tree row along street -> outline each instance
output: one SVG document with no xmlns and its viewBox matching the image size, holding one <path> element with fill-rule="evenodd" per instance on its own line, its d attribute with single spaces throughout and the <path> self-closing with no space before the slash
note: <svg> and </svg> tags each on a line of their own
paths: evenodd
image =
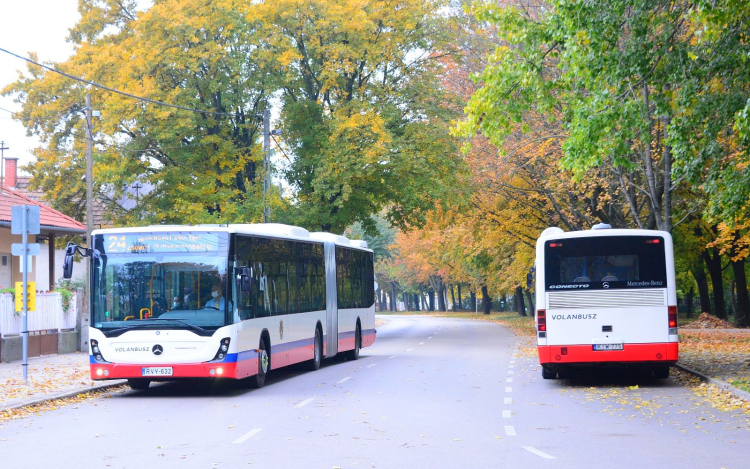
<svg viewBox="0 0 750 469">
<path fill-rule="evenodd" d="M 544 463 L 559 467 L 588 467 L 599 463 L 602 448 L 624 466 L 687 465 L 694 467 L 743 467 L 741 444 L 748 439 L 750 415 L 740 409 L 720 406 L 680 372 L 664 382 L 607 372 L 574 380 L 542 381 L 535 351 L 525 339 L 493 322 L 439 317 L 398 315 L 385 317 L 386 324 L 379 326 L 378 341 L 355 361 L 329 360 L 317 372 L 305 372 L 295 368 L 275 371 L 263 389 L 250 390 L 235 382 L 210 383 L 188 382 L 162 383 L 142 392 L 119 388 L 106 395 L 0 422 L 0 443 L 4 462 L 15 467 L 76 466 L 82 453 L 91 464 L 107 467 L 185 467 L 321 467 L 374 467 L 415 466 L 454 467 L 459 462 L 477 467 L 527 467 Z M 29 452 L 35 441 L 45 441 L 45 451 Z"/>
</svg>

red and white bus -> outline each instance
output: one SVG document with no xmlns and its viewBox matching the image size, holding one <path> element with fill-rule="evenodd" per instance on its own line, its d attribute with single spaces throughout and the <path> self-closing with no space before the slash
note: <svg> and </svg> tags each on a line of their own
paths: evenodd
<svg viewBox="0 0 750 469">
<path fill-rule="evenodd" d="M 373 254 L 366 243 L 327 233 L 310 233 L 302 228 L 277 224 L 229 225 L 163 226 L 97 230 L 92 233 L 92 248 L 83 251 L 90 256 L 91 281 L 90 322 L 90 370 L 92 380 L 125 379 L 135 389 L 147 388 L 150 382 L 186 378 L 248 378 L 253 386 L 262 387 L 270 370 L 305 361 L 312 370 L 318 369 L 322 358 L 344 353 L 352 359 L 358 359 L 360 348 L 370 346 L 375 340 Z M 73 254 L 82 250 L 71 244 L 64 268 L 69 276 Z"/>
<path fill-rule="evenodd" d="M 626 365 L 651 370 L 655 378 L 668 378 L 670 366 L 678 360 L 677 306 L 672 238 L 668 232 L 648 230 L 612 229 L 609 225 L 599 224 L 589 231 L 565 232 L 558 228 L 547 228 L 541 235 L 536 244 L 536 321 L 538 352 L 544 380 L 566 377 L 572 369 L 589 366 Z"/>
</svg>

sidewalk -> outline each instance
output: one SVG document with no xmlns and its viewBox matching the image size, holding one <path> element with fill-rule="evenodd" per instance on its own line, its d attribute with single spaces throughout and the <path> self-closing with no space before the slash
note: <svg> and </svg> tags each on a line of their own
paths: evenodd
<svg viewBox="0 0 750 469">
<path fill-rule="evenodd" d="M 28 382 L 24 384 L 22 366 L 21 361 L 10 363 L 0 363 L 0 412 L 19 407 L 33 404 L 51 399 L 65 397 L 74 394 L 126 382 L 123 380 L 98 382 L 94 383 L 90 378 L 89 371 L 89 356 L 84 353 L 77 352 L 66 354 L 37 357 L 28 359 Z"/>
</svg>

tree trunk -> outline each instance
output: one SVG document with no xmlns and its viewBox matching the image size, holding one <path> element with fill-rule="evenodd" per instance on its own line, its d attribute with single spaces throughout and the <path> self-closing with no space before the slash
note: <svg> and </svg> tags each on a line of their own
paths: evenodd
<svg viewBox="0 0 750 469">
<path fill-rule="evenodd" d="M 455 285 L 451 285 L 450 288 L 451 299 L 452 307 L 451 309 L 454 311 L 457 311 L 456 301 L 455 292 Z"/>
<path fill-rule="evenodd" d="M 469 305 L 472 312 L 476 312 L 477 310 L 477 300 L 476 293 L 472 290 L 470 293 L 470 303 Z"/>
<path fill-rule="evenodd" d="M 717 317 L 721 319 L 726 319 L 727 317 L 721 266 L 721 256 L 717 249 L 713 249 L 709 250 L 704 250 L 701 254 L 709 272 L 713 289 L 714 297 L 714 312 Z"/>
<path fill-rule="evenodd" d="M 481 290 L 482 295 L 483 299 L 483 305 L 484 313 L 485 315 L 489 315 L 491 311 L 492 303 L 492 301 L 488 293 L 488 290 L 486 285 L 482 285 Z"/>
<path fill-rule="evenodd" d="M 410 306 L 409 295 L 408 293 L 404 291 L 402 294 L 404 305 L 404 307 L 406 311 L 410 311 L 411 310 Z"/>
<path fill-rule="evenodd" d="M 524 303 L 523 292 L 521 287 L 516 287 L 515 293 L 515 297 L 516 309 L 519 315 L 525 317 L 527 316 Z"/>
<path fill-rule="evenodd" d="M 390 310 L 393 312 L 397 311 L 396 305 L 397 299 L 396 282 L 391 282 L 390 306 Z"/>
<path fill-rule="evenodd" d="M 460 312 L 463 308 L 462 307 L 462 298 L 461 285 L 460 282 L 457 286 L 458 294 L 458 309 Z"/>
<path fill-rule="evenodd" d="M 416 293 L 415 292 L 412 296 L 416 312 L 417 311 L 421 311 L 420 304 L 420 295 Z"/>
<path fill-rule="evenodd" d="M 437 293 L 438 297 L 438 310 L 442 312 L 446 312 L 445 292 L 445 286 L 443 282 L 438 283 L 438 289 Z"/>
<path fill-rule="evenodd" d="M 701 312 L 712 314 L 712 310 L 709 291 L 707 277 L 703 265 L 701 265 L 691 271 L 696 281 L 698 289 L 701 307 Z"/>
<path fill-rule="evenodd" d="M 748 295 L 747 281 L 745 269 L 745 260 L 731 261 L 734 274 L 736 287 L 736 295 L 735 324 L 741 327 L 748 327 L 750 324 L 750 299 Z"/>
<path fill-rule="evenodd" d="M 533 317 L 534 315 L 535 317 L 534 304 L 534 300 L 532 294 L 530 290 L 527 289 L 523 291 L 525 291 L 527 303 L 528 305 L 528 315 Z"/>
<path fill-rule="evenodd" d="M 691 287 L 687 294 L 686 301 L 687 299 L 687 307 L 686 314 L 687 318 L 692 318 L 693 312 L 693 305 L 695 292 L 693 287 Z"/>
<path fill-rule="evenodd" d="M 428 291 L 429 305 L 429 311 L 435 311 L 435 294 L 434 290 L 430 290 Z"/>
</svg>

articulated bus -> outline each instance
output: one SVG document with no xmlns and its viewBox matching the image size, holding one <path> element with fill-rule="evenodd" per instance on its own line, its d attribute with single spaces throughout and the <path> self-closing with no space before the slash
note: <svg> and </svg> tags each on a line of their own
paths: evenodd
<svg viewBox="0 0 750 469">
<path fill-rule="evenodd" d="M 617 365 L 643 369 L 661 379 L 669 377 L 669 369 L 678 359 L 677 306 L 672 238 L 668 232 L 648 230 L 611 229 L 610 225 L 599 224 L 589 231 L 564 232 L 558 228 L 549 228 L 543 231 L 536 244 L 536 320 L 538 353 L 544 379 L 564 378 L 580 368 Z"/>
<path fill-rule="evenodd" d="M 328 233 L 310 233 L 302 228 L 277 224 L 223 225 L 169 226 L 94 230 L 90 249 L 83 250 L 83 255 L 90 255 L 91 288 L 89 341 L 91 378 L 95 380 L 127 379 L 132 389 L 146 389 L 151 382 L 189 378 L 247 378 L 252 387 L 262 387 L 270 370 L 305 361 L 311 371 L 319 368 L 322 358 L 343 354 L 357 360 L 361 347 L 370 346 L 375 340 L 373 252 L 363 242 Z M 71 275 L 73 255 L 83 249 L 70 244 L 64 266 L 66 276 Z"/>
</svg>

